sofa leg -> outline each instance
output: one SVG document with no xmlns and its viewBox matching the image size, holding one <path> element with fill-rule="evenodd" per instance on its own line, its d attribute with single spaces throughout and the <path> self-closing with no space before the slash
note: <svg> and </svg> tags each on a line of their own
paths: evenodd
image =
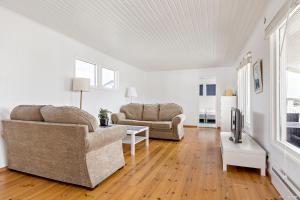
<svg viewBox="0 0 300 200">
<path fill-rule="evenodd" d="M 93 188 L 89 187 L 87 187 L 85 188 L 89 191 L 92 191 L 100 185 L 100 183 L 98 184 L 94 187 Z M 88 195 L 86 192 L 85 196 L 87 197 Z"/>
</svg>

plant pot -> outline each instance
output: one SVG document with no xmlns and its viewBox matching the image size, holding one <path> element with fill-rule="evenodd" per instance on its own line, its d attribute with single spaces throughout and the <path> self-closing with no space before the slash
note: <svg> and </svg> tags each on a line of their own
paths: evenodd
<svg viewBox="0 0 300 200">
<path fill-rule="evenodd" d="M 100 119 L 100 126 L 108 126 L 109 119 Z"/>
</svg>

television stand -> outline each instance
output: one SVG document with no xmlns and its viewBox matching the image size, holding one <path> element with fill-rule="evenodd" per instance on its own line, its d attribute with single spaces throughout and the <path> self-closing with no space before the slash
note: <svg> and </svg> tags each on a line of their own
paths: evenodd
<svg viewBox="0 0 300 200">
<path fill-rule="evenodd" d="M 266 154 L 265 150 L 256 143 L 249 134 L 242 133 L 242 143 L 233 143 L 235 142 L 229 140 L 233 133 L 229 132 L 221 132 L 220 135 L 221 141 L 220 139 L 221 145 L 221 151 L 223 163 L 223 171 L 227 171 L 227 165 L 231 165 L 244 167 L 257 168 L 261 170 L 261 176 L 265 176 L 266 166 Z"/>
</svg>

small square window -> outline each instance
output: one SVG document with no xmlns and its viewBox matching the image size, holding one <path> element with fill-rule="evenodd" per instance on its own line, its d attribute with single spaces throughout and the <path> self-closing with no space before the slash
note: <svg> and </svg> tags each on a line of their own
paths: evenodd
<svg viewBox="0 0 300 200">
<path fill-rule="evenodd" d="M 216 84 L 207 84 L 206 87 L 206 92 L 207 94 L 205 95 L 210 96 L 216 96 Z"/>
<path fill-rule="evenodd" d="M 203 84 L 202 84 L 200 85 L 199 86 L 199 96 L 203 96 Z"/>
<path fill-rule="evenodd" d="M 102 72 L 101 74 L 102 80 L 101 78 L 102 83 L 102 86 L 105 88 L 109 88 L 114 89 L 112 88 L 117 88 L 117 73 L 116 71 L 105 68 L 102 68 Z"/>
<path fill-rule="evenodd" d="M 79 60 L 76 60 L 75 67 L 75 77 L 85 78 L 89 78 L 90 80 L 91 87 L 95 88 L 96 86 L 97 88 L 97 66 L 94 64 L 93 64 Z"/>
</svg>

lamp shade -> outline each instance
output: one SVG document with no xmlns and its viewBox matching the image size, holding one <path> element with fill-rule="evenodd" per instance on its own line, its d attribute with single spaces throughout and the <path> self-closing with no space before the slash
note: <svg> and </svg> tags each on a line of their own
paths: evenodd
<svg viewBox="0 0 300 200">
<path fill-rule="evenodd" d="M 132 98 L 133 97 L 137 97 L 137 95 L 138 97 L 137 92 L 135 87 L 128 87 L 126 93 L 126 97 Z"/>
<path fill-rule="evenodd" d="M 86 92 L 90 90 L 90 79 L 86 78 L 73 78 L 73 91 L 84 91 Z"/>
</svg>

